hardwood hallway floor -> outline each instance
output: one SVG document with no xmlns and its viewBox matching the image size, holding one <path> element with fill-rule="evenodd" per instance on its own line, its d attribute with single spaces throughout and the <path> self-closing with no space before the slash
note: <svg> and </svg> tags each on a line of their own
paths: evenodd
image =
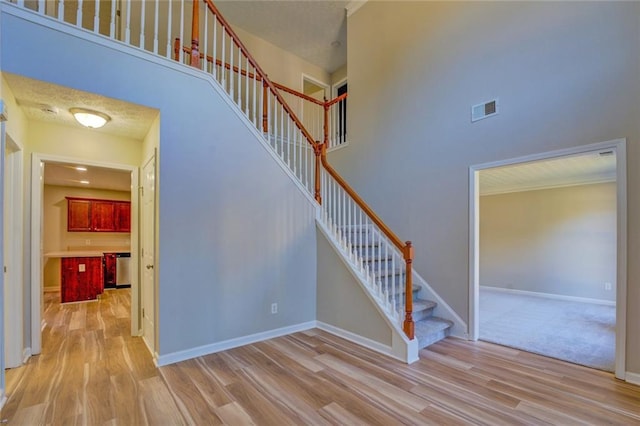
<svg viewBox="0 0 640 426">
<path fill-rule="evenodd" d="M 43 353 L 30 359 L 25 366 L 7 372 L 8 400 L 0 415 L 11 425 L 146 425 L 209 424 L 308 425 L 482 424 L 491 425 L 524 424 L 640 424 L 640 388 L 614 379 L 611 374 L 487 343 L 447 339 L 421 352 L 421 360 L 411 365 L 405 365 L 318 330 L 310 330 L 156 369 L 142 339 L 129 336 L 129 290 L 108 291 L 100 301 L 60 306 L 56 294 L 46 294 Z"/>
</svg>

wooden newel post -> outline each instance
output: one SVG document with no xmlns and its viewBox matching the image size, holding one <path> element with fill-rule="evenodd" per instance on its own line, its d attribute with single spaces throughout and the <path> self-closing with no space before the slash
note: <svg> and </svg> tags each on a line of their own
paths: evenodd
<svg viewBox="0 0 640 426">
<path fill-rule="evenodd" d="M 180 38 L 175 38 L 174 43 L 174 58 L 177 62 L 178 61 L 180 60 Z"/>
<path fill-rule="evenodd" d="M 199 0 L 193 0 L 192 28 L 192 34 L 191 59 L 190 63 L 192 67 L 200 68 L 199 40 Z"/>
<path fill-rule="evenodd" d="M 404 259 L 406 263 L 406 273 L 405 302 L 405 318 L 403 326 L 403 329 L 408 338 L 412 340 L 414 338 L 415 332 L 414 324 L 412 316 L 413 307 L 412 280 L 412 263 L 414 254 L 411 241 L 407 241 L 403 251 Z"/>
<path fill-rule="evenodd" d="M 268 97 L 267 99 L 268 91 L 268 85 L 264 79 L 263 81 L 263 90 L 262 105 L 263 103 L 262 110 L 263 111 L 262 118 L 263 131 L 266 135 L 269 131 L 268 126 Z"/>
<path fill-rule="evenodd" d="M 321 156 L 326 155 L 326 144 L 317 140 L 313 147 L 315 156 L 315 200 L 320 204 L 322 204 L 321 189 Z"/>
</svg>

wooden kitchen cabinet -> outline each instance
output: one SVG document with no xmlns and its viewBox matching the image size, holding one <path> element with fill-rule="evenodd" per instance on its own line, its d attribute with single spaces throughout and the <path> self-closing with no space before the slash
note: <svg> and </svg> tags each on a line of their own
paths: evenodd
<svg viewBox="0 0 640 426">
<path fill-rule="evenodd" d="M 115 288 L 116 286 L 116 253 L 105 253 L 103 258 L 104 260 L 104 287 Z"/>
<path fill-rule="evenodd" d="M 90 200 L 78 199 L 72 199 L 68 198 L 68 231 L 91 231 L 92 219 L 92 214 L 91 210 L 92 204 Z"/>
<path fill-rule="evenodd" d="M 102 257 L 70 257 L 61 259 L 61 303 L 91 300 L 96 299 L 98 294 L 102 294 L 103 290 Z"/>
<path fill-rule="evenodd" d="M 68 207 L 67 231 L 72 232 L 130 232 L 130 201 L 89 199 L 72 197 L 67 197 Z"/>
<path fill-rule="evenodd" d="M 91 215 L 92 219 L 92 231 L 97 232 L 115 232 L 115 210 L 113 201 L 100 201 L 96 200 L 92 202 L 92 211 Z"/>
<path fill-rule="evenodd" d="M 130 218 L 131 206 L 130 202 L 114 202 L 115 218 L 115 232 L 130 232 L 130 224 L 131 222 Z"/>
</svg>

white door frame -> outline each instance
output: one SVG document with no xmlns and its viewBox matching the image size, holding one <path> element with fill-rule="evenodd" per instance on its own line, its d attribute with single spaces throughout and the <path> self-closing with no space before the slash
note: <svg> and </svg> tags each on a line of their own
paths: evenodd
<svg viewBox="0 0 640 426">
<path fill-rule="evenodd" d="M 4 265 L 7 269 L 5 274 L 4 291 L 4 303 L 6 324 L 4 328 L 5 368 L 19 367 L 30 354 L 29 348 L 25 348 L 23 337 L 24 318 L 23 313 L 24 302 L 23 298 L 24 284 L 23 270 L 24 242 L 23 155 L 22 147 L 7 134 L 5 140 L 9 154 L 5 157 L 4 186 L 5 193 L 3 201 L 9 201 L 8 205 L 4 205 L 3 213 L 5 226 L 4 231 Z"/>
<path fill-rule="evenodd" d="M 627 268 L 627 195 L 626 188 L 627 184 L 626 161 L 626 138 L 575 147 L 471 166 L 469 170 L 469 320 L 469 339 L 476 341 L 479 337 L 479 174 L 481 170 L 503 166 L 568 156 L 603 150 L 613 150 L 616 154 L 617 221 L 617 242 L 616 313 L 615 364 L 615 377 L 625 380 L 626 371 L 626 332 Z"/>
<path fill-rule="evenodd" d="M 158 285 L 158 272 L 157 255 L 158 251 L 157 226 L 158 222 L 157 213 L 158 200 L 157 193 L 158 177 L 157 148 L 155 148 L 151 157 L 144 162 L 140 174 L 141 179 L 140 184 L 142 191 L 146 189 L 145 182 L 145 173 L 144 171 L 149 163 L 153 164 L 154 180 L 154 200 L 151 214 L 153 218 L 150 228 L 146 221 L 142 222 L 145 218 L 144 193 L 140 200 L 140 213 L 141 217 L 140 232 L 140 247 L 144 248 L 143 244 L 145 240 L 144 232 L 152 232 L 153 248 L 153 253 L 151 273 L 153 277 L 153 291 L 151 303 L 153 307 L 152 318 L 153 316 L 153 323 L 152 338 L 149 340 L 145 327 L 145 320 L 142 315 L 140 324 L 141 330 L 140 334 L 157 365 L 158 355 L 157 351 L 158 345 Z M 140 260 L 140 304 L 141 308 L 145 306 L 145 300 L 148 296 L 145 292 L 145 272 L 148 265 L 145 265 L 144 258 L 141 253 Z"/>
<path fill-rule="evenodd" d="M 131 172 L 131 271 L 139 271 L 138 240 L 138 168 L 134 166 L 89 160 L 85 159 L 37 153 L 32 153 L 31 183 L 31 318 L 31 353 L 36 354 L 41 352 L 41 318 L 42 296 L 42 260 L 43 256 L 42 249 L 43 196 L 44 162 L 66 163 L 75 165 L 79 164 L 127 171 Z M 138 280 L 139 273 L 134 272 L 131 277 L 131 335 L 138 335 L 140 328 L 138 319 L 139 301 L 137 295 L 139 291 Z"/>
</svg>

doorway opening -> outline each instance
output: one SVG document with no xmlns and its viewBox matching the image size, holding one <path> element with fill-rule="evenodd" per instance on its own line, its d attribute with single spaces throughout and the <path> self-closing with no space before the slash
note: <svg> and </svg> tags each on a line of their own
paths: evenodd
<svg viewBox="0 0 640 426">
<path fill-rule="evenodd" d="M 42 318 L 43 296 L 46 290 L 60 291 L 59 282 L 62 252 L 79 253 L 79 258 L 83 251 L 92 255 L 98 252 L 124 252 L 125 248 L 130 255 L 130 273 L 131 298 L 130 303 L 131 335 L 138 335 L 140 328 L 138 313 L 138 271 L 138 206 L 137 193 L 138 171 L 136 167 L 40 154 L 33 154 L 32 163 L 32 208 L 31 239 L 31 316 L 32 354 L 40 353 L 42 347 L 41 324 Z M 66 196 L 102 200 L 119 198 L 123 201 L 130 200 L 130 233 L 105 232 L 102 236 L 100 232 L 68 232 L 67 224 L 68 214 Z M 88 173 L 92 173 L 92 179 L 75 179 L 76 173 Z M 93 188 L 85 188 L 86 184 L 80 182 L 94 180 Z M 79 167 L 85 171 L 78 171 Z"/>
<path fill-rule="evenodd" d="M 481 339 L 605 370 L 615 371 L 617 377 L 624 376 L 626 300 L 626 199 L 625 140 L 617 140 L 577 148 L 474 166 L 470 170 L 470 335 L 473 340 Z"/>
</svg>

